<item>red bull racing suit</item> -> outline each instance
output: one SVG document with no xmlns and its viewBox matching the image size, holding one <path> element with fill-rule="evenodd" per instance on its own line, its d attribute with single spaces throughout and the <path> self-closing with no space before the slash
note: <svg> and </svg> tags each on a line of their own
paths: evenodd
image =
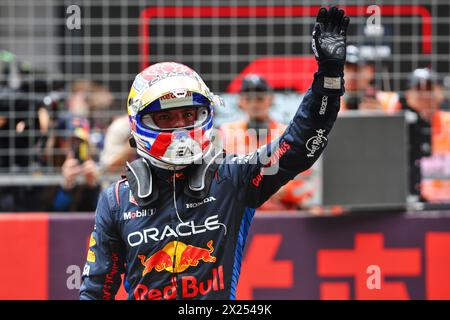
<svg viewBox="0 0 450 320">
<path fill-rule="evenodd" d="M 216 167 L 207 196 L 199 200 L 188 196 L 183 192 L 186 171 L 177 172 L 175 184 L 172 172 L 155 169 L 155 179 L 159 192 L 158 199 L 153 203 L 153 207 L 144 209 L 138 206 L 131 192 L 129 183 L 124 179 L 112 185 L 101 194 L 95 216 L 95 225 L 90 242 L 80 295 L 81 299 L 113 299 L 122 282 L 121 274 L 124 274 L 124 286 L 130 299 L 234 299 L 236 291 L 246 239 L 255 210 L 282 186 L 292 179 L 299 173 L 310 168 L 320 155 L 328 141 L 328 135 L 337 116 L 342 89 L 332 93 L 315 90 L 313 86 L 306 94 L 293 120 L 280 138 L 245 156 L 226 155 L 223 162 Z M 277 172 L 267 173 L 269 165 L 278 164 Z M 270 162 L 260 160 L 260 155 L 265 155 Z M 316 75 L 315 81 L 321 81 L 321 77 Z"/>
<path fill-rule="evenodd" d="M 96 212 L 95 225 L 90 241 L 80 294 L 80 299 L 114 299 L 124 276 L 124 286 L 130 299 L 235 299 L 245 243 L 255 210 L 284 185 L 298 174 L 310 168 L 320 155 L 328 142 L 328 136 L 339 111 L 340 99 L 344 91 L 343 74 L 345 51 L 346 32 L 349 22 L 343 11 L 333 7 L 329 12 L 323 7 L 319 11 L 314 29 L 312 47 L 319 65 L 311 87 L 307 92 L 294 118 L 280 137 L 250 154 L 241 156 L 226 154 L 220 150 L 216 155 L 224 155 L 221 162 L 210 166 L 213 161 L 190 165 L 183 170 L 176 172 L 152 168 L 143 157 L 128 165 L 127 180 L 121 180 L 101 193 Z"/>
</svg>

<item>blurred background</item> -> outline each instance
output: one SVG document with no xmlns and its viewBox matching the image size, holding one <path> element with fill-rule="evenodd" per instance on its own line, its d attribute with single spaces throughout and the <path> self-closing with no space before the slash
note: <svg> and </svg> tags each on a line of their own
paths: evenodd
<svg viewBox="0 0 450 320">
<path fill-rule="evenodd" d="M 214 111 L 217 139 L 229 152 L 246 153 L 275 137 L 262 134 L 248 135 L 241 144 L 229 144 L 236 129 L 272 129 L 282 131 L 290 121 L 310 84 L 316 65 L 311 49 L 311 34 L 318 8 L 331 2 L 307 0 L 271 1 L 242 0 L 216 1 L 111 1 L 1 0 L 0 5 L 0 212 L 0 270 L 10 277 L 0 286 L 0 299 L 76 299 L 98 195 L 101 189 L 121 177 L 124 162 L 137 156 L 128 143 L 130 134 L 126 110 L 126 99 L 135 75 L 150 64 L 163 61 L 177 61 L 190 66 L 201 75 L 211 90 L 224 98 L 225 106 Z M 325 153 L 314 166 L 284 187 L 258 210 L 250 235 L 237 298 L 248 299 L 450 299 L 450 145 L 450 6 L 447 0 L 332 1 L 343 8 L 351 19 L 347 41 L 347 61 L 345 67 L 346 92 L 341 101 L 341 111 Z M 381 287 L 367 285 L 366 278 L 379 274 Z"/>
</svg>

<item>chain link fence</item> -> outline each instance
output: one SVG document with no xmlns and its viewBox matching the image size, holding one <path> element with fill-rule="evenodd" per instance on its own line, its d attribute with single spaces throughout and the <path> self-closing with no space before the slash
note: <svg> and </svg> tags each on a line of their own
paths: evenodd
<svg viewBox="0 0 450 320">
<path fill-rule="evenodd" d="M 94 160 L 99 161 L 106 130 L 112 120 L 126 113 L 126 97 L 135 75 L 144 67 L 155 62 L 173 60 L 189 65 L 202 75 L 212 91 L 223 94 L 228 107 L 217 112 L 216 125 L 242 116 L 235 103 L 241 74 L 252 72 L 262 73 L 275 85 L 276 97 L 271 113 L 276 120 L 287 123 L 297 107 L 302 95 L 311 81 L 315 66 L 310 46 L 312 27 L 319 6 L 334 4 L 344 7 L 351 19 L 347 44 L 358 46 L 361 54 L 375 66 L 373 85 L 379 90 L 402 94 L 408 87 L 411 72 L 415 69 L 429 67 L 438 73 L 443 89 L 442 109 L 447 109 L 450 89 L 450 63 L 449 2 L 444 0 L 419 1 L 415 0 L 371 1 L 274 1 L 241 0 L 219 1 L 108 1 L 4 0 L 0 5 L 0 185 L 20 184 L 60 184 L 61 159 L 67 154 L 67 146 L 62 145 L 60 139 L 70 137 L 73 133 L 67 117 L 74 112 L 89 120 L 89 152 Z"/>
</svg>

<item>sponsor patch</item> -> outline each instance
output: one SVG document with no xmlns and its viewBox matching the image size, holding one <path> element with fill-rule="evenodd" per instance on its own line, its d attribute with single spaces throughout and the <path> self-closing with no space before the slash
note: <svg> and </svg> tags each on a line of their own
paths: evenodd
<svg viewBox="0 0 450 320">
<path fill-rule="evenodd" d="M 341 78 L 339 77 L 324 77 L 324 88 L 329 89 L 341 89 Z"/>
<path fill-rule="evenodd" d="M 87 261 L 90 262 L 95 263 L 96 259 L 96 255 L 95 255 L 94 251 L 90 250 L 88 250 Z"/>
<path fill-rule="evenodd" d="M 96 245 L 96 242 L 94 237 L 93 234 L 91 234 L 89 242 L 89 247 L 92 247 Z"/>
</svg>

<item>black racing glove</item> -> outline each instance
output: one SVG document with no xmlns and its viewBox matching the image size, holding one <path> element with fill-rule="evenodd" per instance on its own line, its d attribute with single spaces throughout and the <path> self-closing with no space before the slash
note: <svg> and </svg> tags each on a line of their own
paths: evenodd
<svg viewBox="0 0 450 320">
<path fill-rule="evenodd" d="M 346 34 L 350 19 L 344 15 L 344 10 L 333 7 L 328 11 L 326 8 L 321 8 L 318 13 L 312 36 L 312 46 L 318 65 L 318 71 L 315 75 L 313 86 L 313 90 L 321 94 L 333 96 L 340 95 L 344 93 L 343 71 L 345 62 L 346 52 Z"/>
</svg>

